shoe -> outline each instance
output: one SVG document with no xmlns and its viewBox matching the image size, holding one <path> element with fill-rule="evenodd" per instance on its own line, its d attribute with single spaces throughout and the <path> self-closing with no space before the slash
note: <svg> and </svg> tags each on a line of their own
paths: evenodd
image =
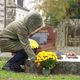
<svg viewBox="0 0 80 80">
<path fill-rule="evenodd" d="M 14 68 L 15 69 L 10 69 L 10 67 L 2 67 L 2 70 L 10 71 L 15 72 L 24 72 L 24 69 L 20 69 Z"/>
<path fill-rule="evenodd" d="M 10 65 L 11 64 L 7 63 L 2 67 L 3 70 L 10 71 Z"/>
<path fill-rule="evenodd" d="M 11 71 L 10 67 L 2 67 L 2 70 Z"/>
<path fill-rule="evenodd" d="M 2 70 L 10 71 L 17 72 L 24 72 L 24 69 L 20 68 L 22 69 L 18 68 L 20 69 L 16 68 L 12 69 L 9 67 L 2 67 Z"/>
<path fill-rule="evenodd" d="M 9 63 L 5 64 L 2 68 L 2 70 L 10 71 L 17 72 L 24 72 L 24 69 L 23 69 L 19 66 L 16 67 L 16 66 L 11 65 Z"/>
</svg>

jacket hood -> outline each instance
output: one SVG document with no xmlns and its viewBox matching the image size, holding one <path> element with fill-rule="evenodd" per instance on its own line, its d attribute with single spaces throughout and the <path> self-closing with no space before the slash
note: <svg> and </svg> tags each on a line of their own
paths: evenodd
<svg viewBox="0 0 80 80">
<path fill-rule="evenodd" d="M 27 16 L 25 16 L 24 20 L 24 24 L 28 30 L 29 32 L 28 31 L 29 34 L 42 26 L 43 22 L 42 18 L 40 14 L 36 12 L 30 12 L 30 14 L 29 12 Z"/>
</svg>

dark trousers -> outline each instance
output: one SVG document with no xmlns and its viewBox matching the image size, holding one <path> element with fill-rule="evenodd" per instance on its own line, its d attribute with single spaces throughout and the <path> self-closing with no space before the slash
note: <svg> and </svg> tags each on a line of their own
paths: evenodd
<svg viewBox="0 0 80 80">
<path fill-rule="evenodd" d="M 8 61 L 11 63 L 15 63 L 16 65 L 16 63 L 20 65 L 24 65 L 25 61 L 25 59 L 28 59 L 28 56 L 24 50 L 24 49 L 17 51 L 13 53 L 15 55 Z"/>
<path fill-rule="evenodd" d="M 24 65 L 25 64 L 25 60 L 28 59 L 28 56 L 24 50 L 24 49 L 17 51 L 12 54 L 14 54 L 12 58 L 5 64 L 3 68 L 6 67 L 10 67 L 11 70 L 16 71 L 21 71 L 21 66 L 19 65 Z"/>
</svg>

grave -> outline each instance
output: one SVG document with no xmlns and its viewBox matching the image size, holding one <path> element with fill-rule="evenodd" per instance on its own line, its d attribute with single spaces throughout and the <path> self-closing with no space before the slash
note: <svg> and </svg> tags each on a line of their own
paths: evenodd
<svg viewBox="0 0 80 80">
<path fill-rule="evenodd" d="M 77 55 L 77 58 L 72 58 L 70 59 L 65 56 L 66 55 L 61 55 L 63 56 L 63 59 L 58 59 L 58 64 L 52 71 L 53 74 L 75 74 L 78 75 L 76 74 L 80 75 L 80 55 Z"/>
<path fill-rule="evenodd" d="M 63 52 L 64 56 L 63 54 L 63 59 L 58 59 L 59 65 L 58 63 L 57 67 L 54 68 L 52 72 L 54 73 L 58 73 L 62 74 L 60 73 L 65 74 L 80 74 L 80 19 L 67 19 L 69 20 L 65 20 L 58 25 L 57 32 L 56 46 L 56 50 L 59 50 L 57 51 Z M 70 51 L 74 51 L 76 53 L 77 59 L 76 57 L 74 58 L 67 58 L 65 54 Z"/>
</svg>

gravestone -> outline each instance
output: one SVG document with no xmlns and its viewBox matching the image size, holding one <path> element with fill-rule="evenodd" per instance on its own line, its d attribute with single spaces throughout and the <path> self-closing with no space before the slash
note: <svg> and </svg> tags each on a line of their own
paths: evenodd
<svg viewBox="0 0 80 80">
<path fill-rule="evenodd" d="M 54 28 L 48 26 L 44 27 L 36 33 L 30 37 L 35 40 L 39 43 L 39 49 L 38 47 L 37 52 L 44 51 L 44 50 L 49 51 L 55 51 L 56 48 L 55 48 L 56 34 L 56 30 Z"/>
<path fill-rule="evenodd" d="M 65 53 L 69 51 L 74 51 L 78 54 L 80 54 L 80 19 L 68 19 L 66 20 L 65 20 L 59 23 L 61 24 L 58 25 L 57 34 L 57 38 L 56 45 L 56 49 L 59 51 L 61 51 Z"/>
</svg>

